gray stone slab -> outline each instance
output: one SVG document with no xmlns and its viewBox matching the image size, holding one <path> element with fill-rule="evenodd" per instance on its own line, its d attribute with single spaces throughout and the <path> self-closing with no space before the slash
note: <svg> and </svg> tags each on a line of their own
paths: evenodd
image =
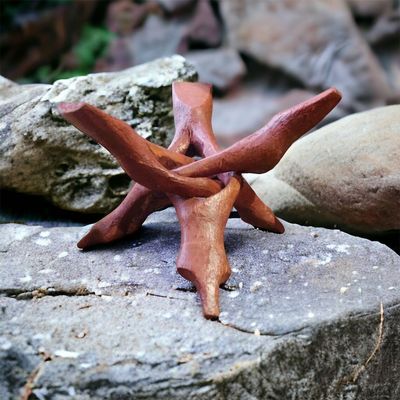
<svg viewBox="0 0 400 400">
<path fill-rule="evenodd" d="M 230 220 L 226 233 L 226 246 L 233 273 L 221 294 L 221 321 L 207 321 L 202 316 L 198 297 L 187 282 L 175 272 L 175 260 L 179 245 L 179 227 L 171 210 L 151 216 L 139 236 L 84 253 L 76 248 L 76 241 L 88 227 L 50 228 L 12 224 L 0 224 L 0 327 L 0 398 L 14 398 L 29 381 L 37 398 L 66 399 L 287 399 L 396 399 L 400 393 L 400 345 L 398 339 L 400 332 L 400 258 L 386 246 L 337 231 L 286 224 L 286 234 L 278 235 L 256 230 L 236 219 Z"/>
</svg>

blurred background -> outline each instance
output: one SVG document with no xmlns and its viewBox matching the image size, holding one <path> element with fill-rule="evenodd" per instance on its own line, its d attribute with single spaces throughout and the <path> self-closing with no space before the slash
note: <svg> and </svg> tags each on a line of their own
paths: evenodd
<svg viewBox="0 0 400 400">
<path fill-rule="evenodd" d="M 400 0 L 159 0 L 1 0 L 0 44 L 1 56 L 0 74 L 19 83 L 51 83 L 59 79 L 96 72 L 117 71 L 161 57 L 178 53 L 183 55 L 196 66 L 201 81 L 213 83 L 215 97 L 214 114 L 214 128 L 222 145 L 227 145 L 259 128 L 275 113 L 304 100 L 329 86 L 335 86 L 341 90 L 344 96 L 340 105 L 325 122 L 329 122 L 351 113 L 400 102 Z"/>
</svg>

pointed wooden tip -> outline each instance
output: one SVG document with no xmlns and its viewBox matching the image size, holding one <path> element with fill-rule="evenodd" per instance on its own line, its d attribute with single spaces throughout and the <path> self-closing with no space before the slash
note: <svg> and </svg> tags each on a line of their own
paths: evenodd
<svg viewBox="0 0 400 400">
<path fill-rule="evenodd" d="M 77 247 L 83 250 L 84 250 L 94 245 L 92 242 L 90 232 L 89 233 L 82 238 L 81 238 L 77 244 Z"/>
<path fill-rule="evenodd" d="M 326 90 L 318 95 L 312 99 L 311 100 L 316 103 L 323 101 L 324 101 L 331 104 L 332 109 L 337 105 L 342 98 L 341 92 L 337 89 L 333 87 Z"/>
<path fill-rule="evenodd" d="M 64 115 L 65 114 L 67 114 L 75 112 L 82 108 L 85 104 L 84 102 L 72 103 L 62 102 L 57 104 L 57 108 L 60 113 Z"/>
<path fill-rule="evenodd" d="M 283 225 L 279 219 L 275 217 L 274 225 L 269 229 L 271 231 L 275 233 L 277 233 L 281 234 L 285 232 L 285 229 Z"/>
<path fill-rule="evenodd" d="M 95 224 L 89 231 L 86 235 L 81 238 L 77 244 L 77 247 L 83 250 L 84 250 L 97 245 L 107 243 L 109 242 L 104 234 Z"/>
<path fill-rule="evenodd" d="M 203 316 L 207 319 L 214 320 L 218 319 L 220 314 L 219 301 L 219 282 L 214 282 L 208 281 L 203 283 L 197 282 L 196 287 L 199 293 L 202 305 Z"/>
</svg>

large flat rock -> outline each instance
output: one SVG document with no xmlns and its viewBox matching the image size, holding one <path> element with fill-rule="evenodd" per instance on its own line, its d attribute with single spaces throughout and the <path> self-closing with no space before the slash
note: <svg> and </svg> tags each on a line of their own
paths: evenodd
<svg viewBox="0 0 400 400">
<path fill-rule="evenodd" d="M 230 220 L 226 233 L 226 246 L 233 273 L 225 288 L 221 289 L 221 321 L 207 321 L 202 316 L 198 296 L 187 282 L 175 272 L 175 260 L 179 246 L 179 228 L 172 211 L 165 211 L 150 218 L 138 236 L 115 244 L 85 252 L 78 250 L 75 243 L 88 227 L 47 228 L 14 224 L 0 225 L 0 362 L 0 398 L 11 399 L 30 386 L 38 399 L 114 399 L 136 398 L 147 399 L 397 399 L 400 393 L 400 348 L 398 340 L 400 333 L 400 258 L 386 246 L 337 231 L 286 224 L 286 234 L 278 235 L 257 230 L 236 219 Z"/>
</svg>

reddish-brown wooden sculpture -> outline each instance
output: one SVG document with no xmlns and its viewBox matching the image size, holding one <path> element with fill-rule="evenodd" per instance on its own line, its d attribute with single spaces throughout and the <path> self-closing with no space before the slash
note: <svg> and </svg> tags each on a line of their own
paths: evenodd
<svg viewBox="0 0 400 400">
<path fill-rule="evenodd" d="M 330 89 L 299 105 L 277 115 L 263 128 L 222 151 L 218 147 L 211 125 L 212 101 L 210 84 L 175 82 L 173 86 L 173 105 L 176 131 L 173 141 L 167 150 L 140 137 L 130 126 L 92 106 L 84 103 L 61 103 L 57 107 L 65 119 L 109 150 L 117 159 L 122 167 L 135 183 L 129 194 L 117 208 L 94 225 L 88 233 L 78 242 L 78 247 L 85 249 L 98 244 L 108 243 L 138 231 L 142 224 L 151 213 L 173 205 L 176 210 L 181 228 L 181 245 L 177 261 L 178 272 L 196 286 L 200 296 L 205 317 L 213 319 L 219 316 L 218 287 L 230 277 L 230 269 L 224 246 L 224 229 L 233 205 L 244 221 L 258 228 L 278 233 L 284 232 L 283 226 L 270 209 L 259 198 L 240 174 L 246 172 L 261 173 L 269 171 L 277 164 L 291 144 L 319 122 L 336 106 L 341 97 L 337 90 Z M 202 158 L 197 161 L 185 155 L 189 148 Z"/>
</svg>

